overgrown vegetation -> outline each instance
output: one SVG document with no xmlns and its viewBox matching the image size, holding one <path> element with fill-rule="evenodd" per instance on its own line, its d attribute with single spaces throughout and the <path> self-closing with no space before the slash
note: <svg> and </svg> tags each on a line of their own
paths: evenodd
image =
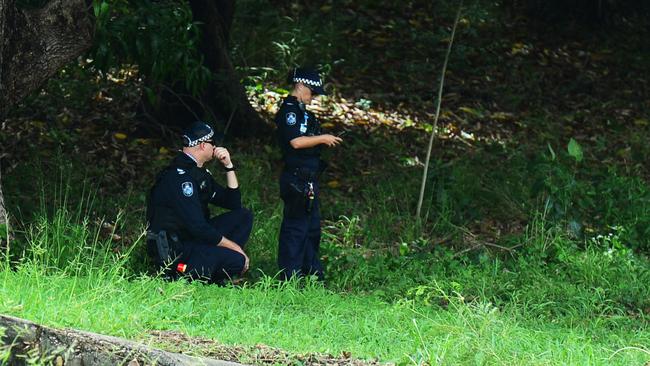
<svg viewBox="0 0 650 366">
<path fill-rule="evenodd" d="M 2 266 L 0 311 L 55 326 L 69 326 L 154 342 L 157 334 L 182 334 L 232 345 L 266 344 L 299 355 L 277 363 L 311 363 L 301 353 L 333 353 L 343 365 L 348 357 L 402 364 L 642 364 L 650 359 L 650 268 L 649 253 L 650 187 L 647 182 L 648 84 L 642 77 L 649 69 L 644 35 L 625 27 L 606 37 L 557 34 L 521 38 L 493 14 L 496 9 L 474 1 L 464 13 L 461 33 L 450 62 L 449 91 L 445 94 L 422 220 L 414 218 L 425 141 L 430 131 L 434 86 L 454 8 L 452 3 L 435 3 L 421 9 L 414 3 L 314 2 L 272 7 L 265 2 L 241 1 L 235 29 L 234 59 L 247 75 L 250 96 L 263 114 L 271 114 L 287 68 L 297 63 L 320 63 L 333 81 L 333 95 L 318 106 L 328 129 L 346 132 L 344 148 L 328 152 L 330 167 L 323 177 L 325 220 L 322 253 L 328 276 L 327 284 L 275 282 L 277 234 L 282 216 L 276 181 L 280 155 L 271 137 L 226 142 L 236 161 L 245 203 L 255 211 L 256 221 L 249 247 L 253 269 L 241 287 L 217 287 L 194 283 L 162 281 L 147 270 L 142 240 L 144 197 L 156 171 L 168 161 L 177 147 L 171 131 L 168 136 L 147 136 L 137 127 L 134 101 L 143 96 L 135 67 L 99 73 L 87 65 L 72 66 L 15 112 L 0 132 L 1 146 L 10 146 L 13 164 L 3 166 L 4 190 L 17 232 Z M 253 350 L 231 357 L 243 362 L 262 363 Z M 208 346 L 183 351 L 210 356 L 215 348 Z M 174 341 L 160 344 L 174 350 Z"/>
</svg>

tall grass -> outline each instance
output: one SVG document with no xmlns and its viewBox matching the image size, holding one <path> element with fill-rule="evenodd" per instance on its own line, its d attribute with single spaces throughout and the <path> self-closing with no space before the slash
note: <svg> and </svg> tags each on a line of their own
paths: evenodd
<svg viewBox="0 0 650 366">
<path fill-rule="evenodd" d="M 417 188 L 403 182 L 417 181 L 417 173 L 394 159 L 368 177 L 354 175 L 340 179 L 355 191 L 329 189 L 324 193 L 322 253 L 328 276 L 326 287 L 310 283 L 278 283 L 273 279 L 281 208 L 275 184 L 269 182 L 274 168 L 258 154 L 244 151 L 237 154 L 245 203 L 257 216 L 248 249 L 254 268 L 247 284 L 240 288 L 208 286 L 198 282 L 167 282 L 144 273 L 142 228 L 133 216 L 123 226 L 121 214 L 108 231 L 103 228 L 97 196 L 85 189 L 86 185 L 59 178 L 60 184 L 42 188 L 40 207 L 1 268 L 0 311 L 53 326 L 68 326 L 150 342 L 152 330 L 173 330 L 233 345 L 269 344 L 297 354 L 307 352 L 352 353 L 353 357 L 372 358 L 404 364 L 640 364 L 647 361 L 650 262 L 630 245 L 631 218 L 644 212 L 642 207 L 623 208 L 622 199 L 641 197 L 649 190 L 633 178 L 615 175 L 604 180 L 616 185 L 611 194 L 589 206 L 576 205 L 586 193 L 581 190 L 597 172 L 587 173 L 575 164 L 541 158 L 531 163 L 516 152 L 506 161 L 493 165 L 500 157 L 481 155 L 453 163 L 433 166 L 429 218 L 419 223 L 412 219 L 413 206 Z M 486 220 L 519 220 L 523 229 L 497 238 L 495 244 L 516 249 L 498 252 L 483 246 L 458 254 L 475 244 L 464 242 L 479 221 Z M 567 224 L 574 213 L 557 207 L 575 207 L 592 210 L 608 206 L 617 225 L 596 227 L 577 236 Z M 118 227 L 128 227 L 134 235 L 126 244 L 111 240 Z M 130 202 L 124 211 L 134 212 L 143 202 Z M 532 188 L 534 182 L 541 182 L 541 188 Z M 554 187 L 569 187 L 562 193 Z M 480 232 L 473 237 L 483 241 Z"/>
<path fill-rule="evenodd" d="M 640 330 L 597 328 L 596 333 L 577 326 L 565 326 L 530 318 L 515 308 L 501 309 L 486 301 L 464 302 L 456 295 L 439 292 L 449 300 L 448 309 L 442 310 L 407 300 L 391 304 L 372 296 L 340 295 L 317 286 L 297 287 L 293 284 L 278 285 L 269 279 L 245 288 L 223 288 L 196 283 L 166 282 L 154 278 L 144 277 L 128 281 L 123 278 L 110 279 L 106 276 L 72 278 L 59 274 L 44 277 L 35 267 L 23 267 L 17 272 L 3 272 L 0 311 L 53 326 L 67 326 L 148 341 L 153 341 L 147 333 L 153 330 L 174 330 L 228 344 L 253 345 L 261 343 L 296 353 L 320 352 L 338 355 L 348 351 L 356 358 L 373 358 L 405 364 L 464 364 L 468 363 L 489 364 L 639 364 L 647 360 L 643 352 L 634 351 L 631 346 L 643 350 L 650 340 L 648 333 Z M 628 346 L 626 351 L 613 353 Z M 194 350 L 198 354 L 208 351 Z"/>
<path fill-rule="evenodd" d="M 650 334 L 642 308 L 648 306 L 650 273 L 648 261 L 615 244 L 619 238 L 616 233 L 586 244 L 587 248 L 578 248 L 562 226 L 549 220 L 544 210 L 536 215 L 520 239 L 524 244 L 515 260 L 491 256 L 457 257 L 442 248 L 423 254 L 420 247 L 428 243 L 408 240 L 394 251 L 359 245 L 371 236 L 360 216 L 343 217 L 326 224 L 323 251 L 327 257 L 330 276 L 329 289 L 314 283 L 278 283 L 272 277 L 259 276 L 258 282 L 238 288 L 209 286 L 201 283 L 169 282 L 132 271 L 133 250 L 115 254 L 108 235 L 87 219 L 87 203 L 73 207 L 69 200 L 67 206 L 41 213 L 27 231 L 24 258 L 1 268 L 0 312 L 18 316 L 48 325 L 72 327 L 152 342 L 151 330 L 174 330 L 228 344 L 253 345 L 262 343 L 294 353 L 317 352 L 340 354 L 350 352 L 354 357 L 410 364 L 561 364 L 626 365 L 647 362 Z M 272 221 L 255 226 L 251 248 L 257 256 L 271 256 L 276 243 L 274 225 L 279 223 L 279 208 L 262 209 L 253 193 L 250 203 L 258 214 L 270 216 Z M 196 348 L 195 354 L 210 352 Z M 143 243 L 137 240 L 133 248 Z"/>
</svg>

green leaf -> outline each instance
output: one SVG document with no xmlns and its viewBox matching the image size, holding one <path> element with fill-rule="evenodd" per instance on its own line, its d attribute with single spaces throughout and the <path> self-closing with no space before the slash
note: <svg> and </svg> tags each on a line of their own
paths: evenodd
<svg viewBox="0 0 650 366">
<path fill-rule="evenodd" d="M 556 155 L 553 149 L 550 144 L 551 143 L 547 143 L 547 145 L 549 152 L 550 152 L 552 161 L 555 161 L 556 159 Z"/>
<path fill-rule="evenodd" d="M 404 256 L 408 254 L 410 250 L 409 249 L 408 244 L 403 242 L 403 243 L 400 244 L 399 250 L 400 256 Z"/>
<path fill-rule="evenodd" d="M 149 87 L 144 87 L 143 90 L 144 90 L 150 104 L 155 106 L 159 104 L 157 102 L 158 100 L 156 93 Z"/>
<path fill-rule="evenodd" d="M 583 158 L 583 152 L 582 148 L 579 143 L 572 138 L 571 138 L 569 142 L 567 150 L 568 150 L 569 155 L 573 157 L 577 162 L 581 162 Z"/>
<path fill-rule="evenodd" d="M 0 239 L 7 239 L 8 233 L 8 228 L 6 224 L 0 224 Z"/>
<path fill-rule="evenodd" d="M 96 0 L 94 1 L 93 2 L 93 9 L 94 15 L 96 18 L 98 17 L 100 12 L 100 8 L 101 2 Z"/>
<path fill-rule="evenodd" d="M 107 2 L 103 1 L 102 1 L 100 5 L 98 13 L 96 16 L 103 16 L 108 13 L 109 6 Z"/>
</svg>

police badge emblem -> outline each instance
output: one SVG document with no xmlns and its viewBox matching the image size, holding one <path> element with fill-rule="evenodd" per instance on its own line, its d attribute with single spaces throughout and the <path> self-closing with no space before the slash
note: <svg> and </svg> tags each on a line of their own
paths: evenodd
<svg viewBox="0 0 650 366">
<path fill-rule="evenodd" d="M 287 125 L 291 126 L 296 124 L 296 114 L 293 112 L 288 112 L 286 116 L 286 121 Z"/>
<path fill-rule="evenodd" d="M 193 186 L 191 182 L 183 182 L 181 186 L 183 194 L 187 197 L 189 197 L 193 195 Z"/>
</svg>

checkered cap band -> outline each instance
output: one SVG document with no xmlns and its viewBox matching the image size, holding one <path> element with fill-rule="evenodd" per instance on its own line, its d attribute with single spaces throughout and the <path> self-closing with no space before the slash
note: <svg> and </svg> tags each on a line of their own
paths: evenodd
<svg viewBox="0 0 650 366">
<path fill-rule="evenodd" d="M 183 135 L 183 139 L 184 139 L 186 144 L 188 147 L 192 147 L 196 146 L 202 142 L 209 140 L 214 136 L 214 131 L 211 130 L 208 134 L 195 140 L 191 140 L 187 135 Z"/>
<path fill-rule="evenodd" d="M 294 77 L 293 80 L 293 82 L 299 83 L 298 82 L 308 85 L 316 87 L 318 87 L 322 86 L 322 82 L 320 80 L 316 81 L 310 79 L 302 78 L 298 78 Z"/>
</svg>

